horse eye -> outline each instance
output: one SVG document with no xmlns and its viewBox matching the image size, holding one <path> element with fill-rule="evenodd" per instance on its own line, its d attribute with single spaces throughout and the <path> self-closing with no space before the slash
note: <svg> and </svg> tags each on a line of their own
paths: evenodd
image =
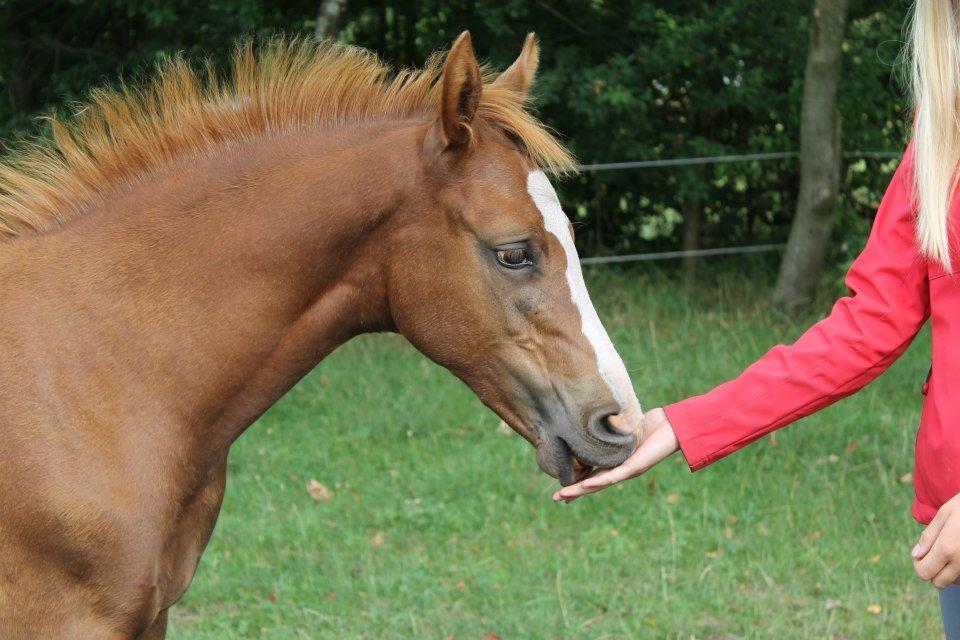
<svg viewBox="0 0 960 640">
<path fill-rule="evenodd" d="M 526 246 L 510 246 L 497 249 L 496 256 L 499 263 L 507 268 L 516 269 L 534 265 L 530 253 Z"/>
</svg>

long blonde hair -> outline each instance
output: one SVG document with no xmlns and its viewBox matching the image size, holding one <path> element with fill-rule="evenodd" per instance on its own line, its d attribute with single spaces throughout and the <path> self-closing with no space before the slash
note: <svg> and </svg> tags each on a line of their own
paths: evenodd
<svg viewBox="0 0 960 640">
<path fill-rule="evenodd" d="M 916 0 L 911 23 L 911 58 L 913 93 L 915 102 L 915 180 L 918 205 L 917 235 L 921 252 L 949 268 L 951 263 L 948 227 L 950 206 L 958 185 L 958 163 L 960 159 L 960 67 L 960 35 L 957 0 Z"/>
</svg>

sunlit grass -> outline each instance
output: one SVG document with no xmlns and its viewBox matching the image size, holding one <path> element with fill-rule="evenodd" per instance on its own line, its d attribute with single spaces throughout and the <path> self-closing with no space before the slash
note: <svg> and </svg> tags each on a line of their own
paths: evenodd
<svg viewBox="0 0 960 640">
<path fill-rule="evenodd" d="M 920 529 L 910 518 L 912 450 L 920 404 L 919 390 L 930 359 L 926 332 L 894 368 L 865 391 L 692 476 L 679 455 L 623 487 L 564 506 L 549 501 L 556 484 L 537 470 L 532 449 L 517 436 L 497 432 L 498 421 L 463 385 L 394 336 L 365 336 L 341 348 L 244 435 L 231 453 L 227 496 L 218 526 L 187 597 L 173 609 L 170 637 L 177 639 L 226 638 L 930 638 L 941 634 L 934 590 L 914 579 L 908 553 Z M 766 307 L 768 284 L 742 276 L 717 278 L 689 292 L 651 272 L 612 275 L 599 271 L 590 277 L 597 305 L 633 376 L 645 408 L 703 391 L 733 375 L 776 342 L 791 341 L 814 317 L 790 320 Z M 314 500 L 305 487 L 313 478 L 333 492 L 328 500 Z"/>
</svg>

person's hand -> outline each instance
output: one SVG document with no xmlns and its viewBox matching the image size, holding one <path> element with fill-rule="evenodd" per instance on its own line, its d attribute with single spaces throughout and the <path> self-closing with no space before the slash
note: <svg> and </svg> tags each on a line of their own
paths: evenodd
<svg viewBox="0 0 960 640">
<path fill-rule="evenodd" d="M 911 552 L 914 559 L 914 567 L 917 574 L 922 580 L 929 581 L 938 589 L 943 589 L 956 582 L 960 574 L 960 493 L 942 506 L 934 518 L 922 533 L 918 543 Z"/>
<path fill-rule="evenodd" d="M 580 482 L 563 488 L 556 492 L 552 498 L 556 501 L 569 502 L 581 496 L 599 491 L 614 484 L 640 475 L 653 466 L 678 450 L 679 443 L 663 409 L 657 408 L 645 413 L 643 420 L 643 440 L 635 452 L 618 467 L 602 471 Z"/>
</svg>

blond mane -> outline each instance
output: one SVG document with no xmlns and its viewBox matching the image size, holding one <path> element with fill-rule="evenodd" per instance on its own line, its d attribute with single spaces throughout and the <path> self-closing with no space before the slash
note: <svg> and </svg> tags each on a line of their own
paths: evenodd
<svg viewBox="0 0 960 640">
<path fill-rule="evenodd" d="M 220 79 L 209 63 L 199 72 L 179 55 L 159 65 L 153 78 L 143 85 L 95 89 L 70 117 L 49 116 L 49 135 L 20 146 L 0 163 L 0 237 L 51 229 L 97 205 L 108 193 L 183 156 L 212 152 L 236 141 L 292 131 L 329 127 L 370 120 L 401 119 L 439 114 L 442 56 L 433 56 L 423 69 L 393 72 L 372 53 L 356 47 L 299 39 L 277 39 L 256 47 L 246 40 L 237 46 L 228 75 Z M 487 70 L 477 117 L 514 138 L 542 167 L 563 172 L 573 167 L 573 157 L 526 108 L 524 95 L 492 83 L 493 75 Z"/>
</svg>

